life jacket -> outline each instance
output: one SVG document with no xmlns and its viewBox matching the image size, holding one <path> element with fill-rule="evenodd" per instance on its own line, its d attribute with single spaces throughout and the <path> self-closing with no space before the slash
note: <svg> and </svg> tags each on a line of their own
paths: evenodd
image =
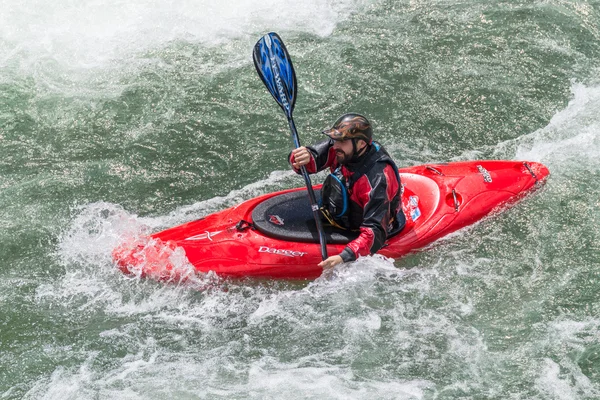
<svg viewBox="0 0 600 400">
<path fill-rule="evenodd" d="M 363 216 L 363 210 L 356 204 L 350 200 L 353 186 L 362 176 L 366 174 L 374 167 L 376 163 L 383 163 L 391 165 L 395 173 L 400 189 L 401 187 L 400 176 L 396 165 L 389 155 L 386 150 L 377 143 L 373 142 L 373 149 L 369 150 L 363 163 L 348 179 L 343 174 L 340 166 L 328 175 L 323 184 L 321 191 L 321 211 L 324 219 L 332 225 L 339 228 L 348 230 L 358 230 L 362 222 Z M 400 195 L 398 194 L 392 200 L 390 206 L 391 212 L 394 214 L 400 205 Z M 393 219 L 395 215 L 390 216 Z"/>
</svg>

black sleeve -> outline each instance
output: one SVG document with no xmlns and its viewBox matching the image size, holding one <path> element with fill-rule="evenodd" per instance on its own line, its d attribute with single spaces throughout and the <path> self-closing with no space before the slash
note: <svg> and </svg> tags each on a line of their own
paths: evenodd
<svg viewBox="0 0 600 400">
<path fill-rule="evenodd" d="M 306 166 L 307 173 L 315 173 L 320 171 L 326 168 L 331 166 L 335 161 L 335 152 L 333 149 L 331 140 L 326 140 L 311 146 L 306 146 L 310 153 L 311 153 L 312 159 Z M 288 156 L 288 159 L 291 165 L 291 151 Z M 301 171 L 294 169 L 298 173 Z"/>
<path fill-rule="evenodd" d="M 372 254 L 376 253 L 383 245 L 387 238 L 387 227 L 391 218 L 390 202 L 387 195 L 388 182 L 385 175 L 382 173 L 377 175 L 371 182 L 372 188 L 370 201 L 366 205 L 364 209 L 363 220 L 361 227 L 366 227 L 371 229 L 373 233 L 373 242 L 369 252 Z"/>
</svg>

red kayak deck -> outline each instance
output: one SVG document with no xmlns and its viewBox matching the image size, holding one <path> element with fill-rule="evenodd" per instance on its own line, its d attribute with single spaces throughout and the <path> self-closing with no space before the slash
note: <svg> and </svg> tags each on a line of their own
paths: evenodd
<svg viewBox="0 0 600 400">
<path fill-rule="evenodd" d="M 223 277 L 249 277 L 291 279 L 314 279 L 323 272 L 317 265 L 321 261 L 319 239 L 304 241 L 292 241 L 268 235 L 254 226 L 252 214 L 256 207 L 266 201 L 277 201 L 276 197 L 307 190 L 302 188 L 267 194 L 197 220 L 153 234 L 148 240 L 124 243 L 112 253 L 122 271 L 160 279 L 176 279 L 175 257 L 180 257 L 181 251 L 198 272 L 204 273 L 212 271 Z M 390 238 L 378 253 L 391 258 L 396 258 L 423 247 L 439 238 L 475 222 L 501 206 L 514 202 L 543 183 L 550 172 L 541 163 L 513 161 L 470 161 L 442 164 L 431 164 L 400 169 L 403 188 L 403 207 L 407 223 L 400 233 Z M 326 246 L 329 255 L 338 254 L 346 245 L 334 240 Z M 276 214 L 269 218 L 274 225 L 290 223 Z M 305 207 L 310 207 L 306 194 Z"/>
</svg>

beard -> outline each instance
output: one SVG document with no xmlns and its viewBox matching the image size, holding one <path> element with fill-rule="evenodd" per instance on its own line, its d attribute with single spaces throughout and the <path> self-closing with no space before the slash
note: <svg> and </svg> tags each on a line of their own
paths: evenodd
<svg viewBox="0 0 600 400">
<path fill-rule="evenodd" d="M 343 165 L 348 164 L 352 157 L 352 155 L 348 155 L 342 151 L 338 150 L 336 150 L 335 155 L 336 155 L 336 159 L 338 163 L 338 164 Z"/>
</svg>

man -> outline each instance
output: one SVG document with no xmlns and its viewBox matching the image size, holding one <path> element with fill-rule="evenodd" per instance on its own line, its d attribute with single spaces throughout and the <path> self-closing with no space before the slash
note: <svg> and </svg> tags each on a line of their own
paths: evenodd
<svg viewBox="0 0 600 400">
<path fill-rule="evenodd" d="M 333 225 L 349 229 L 359 229 L 359 236 L 348 244 L 340 254 L 331 256 L 319 264 L 322 268 L 331 268 L 343 262 L 355 261 L 358 257 L 376 253 L 384 244 L 390 231 L 399 231 L 406 221 L 401 210 L 401 194 L 402 188 L 396 166 L 386 151 L 377 143 L 372 141 L 372 127 L 367 118 L 359 114 L 350 113 L 342 116 L 336 121 L 331 129 L 322 132 L 330 139 L 308 147 L 299 147 L 290 153 L 290 162 L 295 171 L 299 172 L 304 165 L 308 173 L 315 173 L 329 167 L 331 172 L 323 186 L 322 193 L 324 214 Z M 347 190 L 348 203 L 340 204 L 346 195 Z"/>
</svg>

